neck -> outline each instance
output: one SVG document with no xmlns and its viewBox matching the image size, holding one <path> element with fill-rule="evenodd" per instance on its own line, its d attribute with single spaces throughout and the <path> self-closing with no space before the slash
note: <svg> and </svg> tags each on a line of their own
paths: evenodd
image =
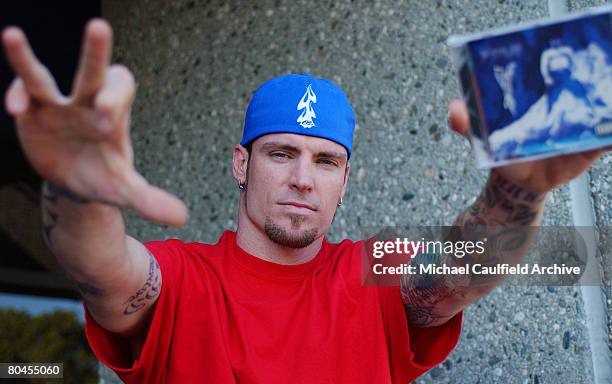
<svg viewBox="0 0 612 384">
<path fill-rule="evenodd" d="M 321 248 L 324 236 L 319 236 L 308 246 L 301 248 L 292 248 L 279 245 L 268 238 L 263 228 L 259 228 L 248 217 L 241 197 L 239 205 L 239 209 L 237 231 L 236 239 L 239 246 L 248 253 L 263 260 L 285 265 L 294 265 L 306 263 L 314 258 Z"/>
</svg>

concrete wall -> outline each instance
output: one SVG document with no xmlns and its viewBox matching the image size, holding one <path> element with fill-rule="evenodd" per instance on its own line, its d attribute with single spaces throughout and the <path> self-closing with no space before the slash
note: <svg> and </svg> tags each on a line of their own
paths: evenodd
<svg viewBox="0 0 612 384">
<path fill-rule="evenodd" d="M 239 141 L 246 106 L 253 90 L 267 79 L 289 72 L 306 72 L 335 81 L 347 92 L 357 115 L 357 130 L 349 192 L 330 233 L 330 239 L 360 238 L 361 228 L 386 225 L 446 225 L 477 196 L 487 176 L 474 168 L 469 144 L 446 128 L 447 102 L 460 94 L 444 40 L 451 34 L 469 32 L 548 15 L 546 1 L 320 1 L 157 1 L 135 0 L 130 2 L 103 0 L 103 14 L 115 28 L 115 61 L 126 64 L 134 73 L 139 86 L 133 117 L 133 139 L 138 169 L 151 181 L 177 194 L 186 201 L 191 211 L 190 224 L 178 231 L 149 224 L 128 213 L 129 232 L 143 241 L 173 236 L 192 241 L 214 242 L 225 228 L 235 228 L 238 191 L 231 176 L 230 163 L 233 144 Z M 554 287 L 518 288 L 501 287 L 466 310 L 462 340 L 448 359 L 417 382 L 488 383 L 592 383 L 593 367 L 582 294 L 579 288 Z M 591 171 L 590 183 L 598 225 L 609 226 L 612 221 L 610 154 Z M 572 225 L 571 204 L 567 186 L 553 192 L 547 205 L 545 225 Z M 591 1 L 571 3 L 573 8 L 593 5 Z"/>
</svg>

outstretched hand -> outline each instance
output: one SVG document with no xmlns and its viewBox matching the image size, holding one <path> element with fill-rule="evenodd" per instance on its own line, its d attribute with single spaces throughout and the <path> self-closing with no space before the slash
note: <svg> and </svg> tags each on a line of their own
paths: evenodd
<svg viewBox="0 0 612 384">
<path fill-rule="evenodd" d="M 504 178 L 533 192 L 540 193 L 545 193 L 573 179 L 589 168 L 596 160 L 611 148 L 604 148 L 577 153 L 503 166 L 496 168 L 495 171 Z M 467 138 L 469 130 L 469 117 L 467 109 L 463 101 L 455 99 L 449 103 L 449 122 L 452 130 Z"/>
<path fill-rule="evenodd" d="M 89 22 L 86 28 L 79 66 L 70 97 L 62 95 L 49 71 L 36 58 L 24 34 L 18 27 L 8 27 L 3 31 L 2 38 L 7 58 L 17 76 L 6 93 L 5 103 L 7 111 L 16 119 L 18 136 L 22 147 L 32 166 L 43 178 L 84 198 L 134 210 L 145 218 L 162 224 L 181 226 L 187 221 L 187 209 L 182 201 L 165 191 L 150 185 L 134 168 L 132 147 L 129 134 L 130 116 L 135 90 L 134 80 L 130 71 L 121 65 L 110 65 L 112 42 L 112 30 L 106 21 L 98 19 Z"/>
</svg>

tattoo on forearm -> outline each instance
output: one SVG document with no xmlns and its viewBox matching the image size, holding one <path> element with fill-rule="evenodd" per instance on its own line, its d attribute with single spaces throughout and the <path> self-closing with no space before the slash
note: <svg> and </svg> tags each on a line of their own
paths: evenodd
<svg viewBox="0 0 612 384">
<path fill-rule="evenodd" d="M 53 207 L 57 204 L 59 198 L 64 198 L 74 203 L 80 204 L 84 204 L 88 202 L 87 200 L 82 198 L 67 190 L 59 187 L 49 181 L 43 183 L 42 198 L 43 220 L 43 237 L 49 247 L 53 246 L 52 238 L 51 235 L 59 220 L 59 215 Z"/>
<path fill-rule="evenodd" d="M 404 303 L 406 315 L 409 323 L 414 325 L 423 327 L 430 325 L 435 321 L 446 317 L 435 313 L 435 306 L 441 301 L 453 295 L 453 291 L 446 287 L 436 287 L 427 289 L 409 288 L 401 291 L 402 299 Z"/>
<path fill-rule="evenodd" d="M 483 265 L 493 265 L 499 262 L 501 255 L 505 252 L 516 252 L 525 246 L 529 239 L 529 233 L 534 231 L 530 226 L 535 220 L 541 209 L 541 204 L 546 196 L 525 190 L 493 172 L 491 177 L 482 193 L 471 207 L 455 221 L 451 235 L 451 240 L 471 240 L 476 241 L 486 237 L 488 241 L 487 253 L 480 255 L 469 255 L 464 258 L 464 262 L 477 262 Z M 481 278 L 481 282 L 472 281 L 472 285 L 481 283 L 487 279 Z"/>
<path fill-rule="evenodd" d="M 448 314 L 440 313 L 439 303 L 449 298 L 463 295 L 462 290 L 450 284 L 446 276 L 442 275 L 410 274 L 406 274 L 401 276 L 400 285 L 400 291 L 408 322 L 414 325 L 423 327 L 431 325 L 435 321 L 447 318 L 454 314 Z M 425 264 L 436 264 L 438 265 L 446 263 L 446 257 L 438 254 L 418 254 L 411 262 L 412 265 Z"/>
<path fill-rule="evenodd" d="M 455 222 L 448 236 L 451 241 L 467 240 L 478 241 L 486 237 L 488 241 L 487 251 L 483 254 L 467 254 L 463 259 L 457 259 L 452 256 L 419 254 L 412 260 L 413 264 L 431 264 L 457 266 L 468 263 L 479 263 L 485 266 L 498 263 L 501 255 L 519 252 L 529 241 L 530 226 L 536 219 L 541 209 L 541 204 L 546 195 L 530 192 L 508 181 L 494 171 L 485 188 L 473 204 Z M 456 281 L 457 276 L 433 275 L 403 275 L 401 281 L 400 291 L 409 323 L 419 326 L 428 326 L 439 320 L 448 318 L 462 308 L 456 308 L 457 302 L 466 302 L 475 299 L 471 288 L 480 285 L 498 284 L 499 282 L 486 277 L 471 276 L 462 281 Z M 449 299 L 457 300 L 450 304 Z"/>
<path fill-rule="evenodd" d="M 145 307 L 149 302 L 157 298 L 160 292 L 161 286 L 161 272 L 158 264 L 154 257 L 149 252 L 149 270 L 146 282 L 141 288 L 124 303 L 124 308 L 123 315 L 129 315 L 134 313 Z"/>
</svg>

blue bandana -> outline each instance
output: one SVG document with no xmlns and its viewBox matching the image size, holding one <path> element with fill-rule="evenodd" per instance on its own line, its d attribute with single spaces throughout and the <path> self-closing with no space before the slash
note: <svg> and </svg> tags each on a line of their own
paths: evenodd
<svg viewBox="0 0 612 384">
<path fill-rule="evenodd" d="M 330 81 L 317 78 L 307 74 L 289 74 L 269 80 L 259 87 L 255 92 L 250 102 L 246 112 L 243 136 L 240 144 L 244 146 L 261 136 L 272 133 L 291 133 L 324 138 L 335 142 L 345 147 L 349 158 L 352 151 L 353 135 L 355 123 L 354 113 L 346 96 L 342 90 Z"/>
</svg>

